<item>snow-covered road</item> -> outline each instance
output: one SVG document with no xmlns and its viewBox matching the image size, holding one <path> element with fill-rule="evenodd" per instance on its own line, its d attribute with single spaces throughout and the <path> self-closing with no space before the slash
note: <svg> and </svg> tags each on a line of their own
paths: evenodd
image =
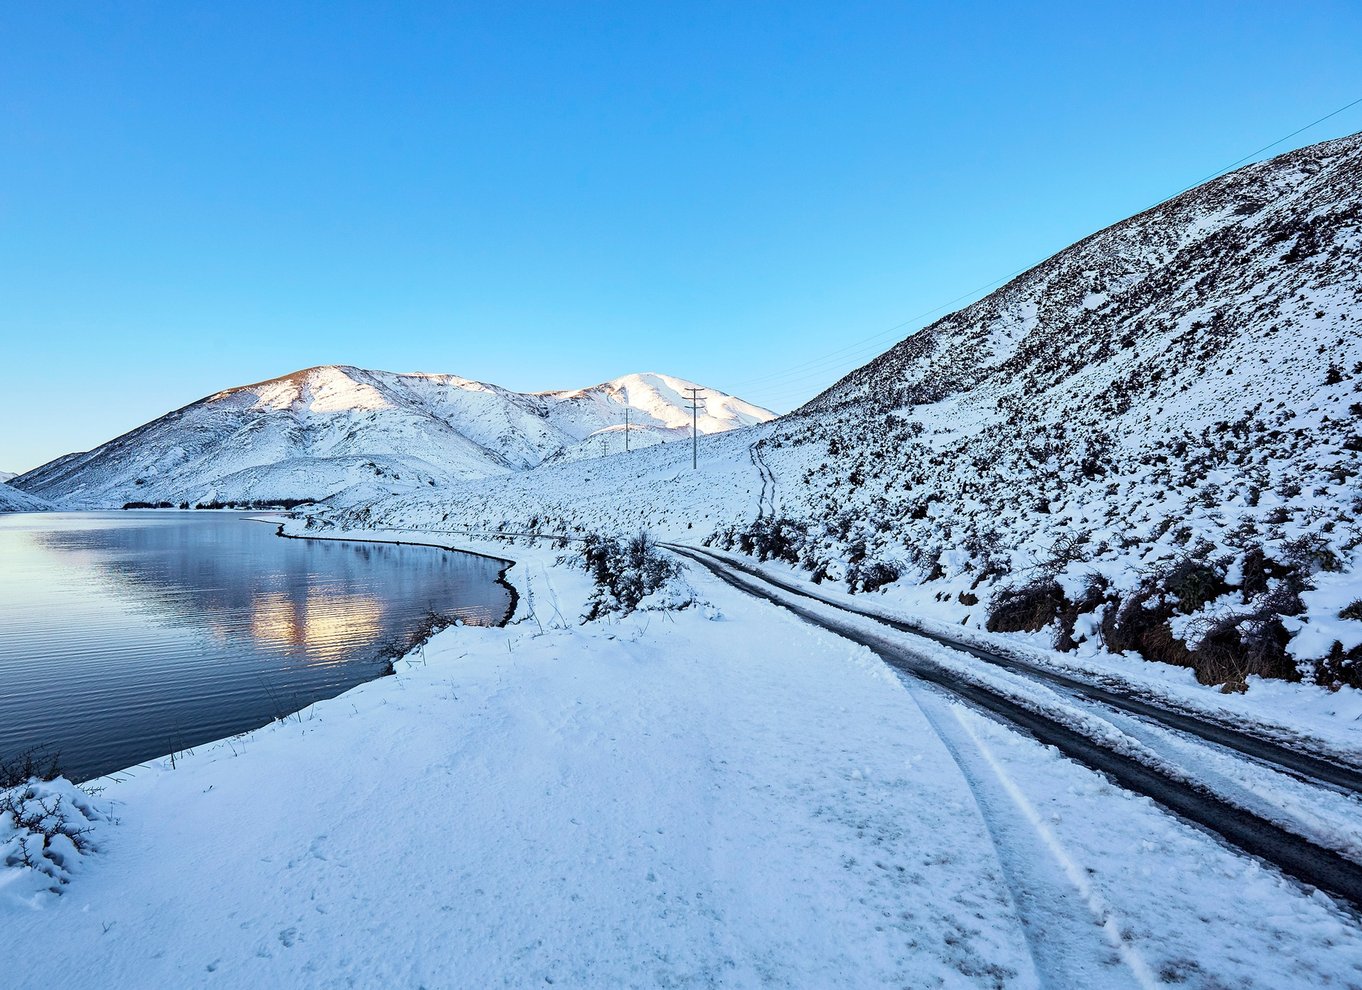
<svg viewBox="0 0 1362 990">
<path fill-rule="evenodd" d="M 729 588 L 695 567 L 690 580 L 710 606 L 578 625 L 588 588 L 584 574 L 556 563 L 554 550 L 515 546 L 509 576 L 522 596 L 518 622 L 503 630 L 447 629 L 386 677 L 254 733 L 144 767 L 108 784 L 97 802 L 118 819 L 97 828 L 98 853 L 87 857 L 58 897 L 14 869 L 0 872 L 0 933 L 8 959 L 5 985 L 40 988 L 82 982 L 96 971 L 103 986 L 717 986 L 874 987 L 1362 986 L 1362 929 L 1335 906 L 1049 748 L 894 672 L 866 649 Z"/>
<path fill-rule="evenodd" d="M 913 678 L 937 687 L 1058 748 L 1073 759 L 1099 771 L 1307 883 L 1344 897 L 1355 909 L 1362 906 L 1362 829 L 1358 791 L 1333 785 L 1332 773 L 1322 783 L 1271 761 L 1272 755 L 1291 755 L 1269 744 L 1261 757 L 1245 759 L 1242 751 L 1254 752 L 1255 738 L 1230 739 L 1238 748 L 1208 743 L 1195 719 L 1136 718 L 1118 704 L 1097 703 L 1081 692 L 1052 690 L 1051 679 L 1023 666 L 1029 677 L 975 663 L 969 654 L 850 603 L 834 603 L 741 561 L 695 548 L 676 547 L 674 551 L 702 564 L 735 587 L 789 609 L 802 618 L 866 646 Z"/>
</svg>

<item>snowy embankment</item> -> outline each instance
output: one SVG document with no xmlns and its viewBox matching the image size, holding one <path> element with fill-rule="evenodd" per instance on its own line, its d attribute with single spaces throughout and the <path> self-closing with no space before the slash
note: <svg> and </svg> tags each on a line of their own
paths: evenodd
<svg viewBox="0 0 1362 990">
<path fill-rule="evenodd" d="M 584 572 L 556 563 L 556 549 L 467 543 L 468 547 L 518 559 L 507 575 L 521 595 L 517 621 L 503 629 L 449 628 L 398 665 L 398 671 L 266 728 L 120 774 L 97 796 L 98 848 L 54 895 L 19 868 L 0 872 L 0 928 L 13 946 L 5 979 L 18 988 L 73 984 L 98 960 L 102 985 L 751 986 L 958 986 L 1345 985 L 1362 980 L 1362 933 L 1332 906 L 1050 751 L 894 674 L 871 654 L 692 571 L 685 577 L 708 606 L 577 624 L 592 590 Z M 397 531 L 369 537 L 421 541 L 423 535 Z"/>
</svg>

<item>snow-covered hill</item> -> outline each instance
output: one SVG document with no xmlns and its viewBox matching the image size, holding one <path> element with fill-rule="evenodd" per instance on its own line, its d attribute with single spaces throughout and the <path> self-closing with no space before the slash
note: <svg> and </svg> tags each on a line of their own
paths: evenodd
<svg viewBox="0 0 1362 990">
<path fill-rule="evenodd" d="M 0 512 L 48 511 L 56 507 L 47 500 L 16 489 L 5 483 L 0 482 Z"/>
<path fill-rule="evenodd" d="M 1202 681 L 1240 686 L 1254 673 L 1362 685 L 1362 454 L 1362 135 L 1353 135 L 1240 169 L 1080 241 L 989 296 L 909 337 L 793 414 L 767 426 L 706 439 L 698 474 L 680 449 L 649 450 L 590 464 L 547 465 L 528 475 L 392 498 L 348 514 L 348 524 L 562 526 L 626 531 L 645 525 L 664 535 L 715 539 L 758 555 L 778 557 L 858 591 L 884 589 L 909 608 L 972 626 L 1036 633 L 1067 649 L 1133 653 L 1195 668 Z"/>
<path fill-rule="evenodd" d="M 14 472 L 0 471 L 0 484 L 8 483 L 13 478 L 17 477 L 17 473 Z"/>
<path fill-rule="evenodd" d="M 630 445 L 641 447 L 689 436 L 691 417 L 684 394 L 691 382 L 659 374 L 632 374 L 582 390 L 522 393 L 450 375 L 400 374 L 327 365 L 221 392 L 175 411 L 88 452 L 66 456 L 14 479 L 14 486 L 29 493 L 83 505 L 121 505 L 128 502 L 202 503 L 324 498 L 341 492 L 350 503 L 369 501 L 381 495 L 528 469 L 550 458 L 577 459 L 622 449 L 627 408 Z M 706 388 L 708 399 L 697 427 L 705 434 L 768 421 L 773 413 Z"/>
</svg>

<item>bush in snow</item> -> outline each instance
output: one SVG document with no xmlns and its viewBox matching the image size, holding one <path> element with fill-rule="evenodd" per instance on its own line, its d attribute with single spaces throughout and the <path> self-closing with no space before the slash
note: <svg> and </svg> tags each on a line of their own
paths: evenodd
<svg viewBox="0 0 1362 990">
<path fill-rule="evenodd" d="M 900 569 L 894 564 L 883 560 L 863 560 L 849 564 L 846 577 L 848 588 L 853 594 L 859 591 L 868 593 L 876 591 L 898 580 L 901 575 Z"/>
<path fill-rule="evenodd" d="M 61 775 L 59 760 L 56 755 L 44 756 L 39 749 L 29 749 L 12 760 L 0 761 L 0 790 L 6 790 L 25 783 L 32 779 L 51 780 Z"/>
<path fill-rule="evenodd" d="M 31 871 L 43 887 L 57 893 L 78 867 L 82 857 L 94 849 L 92 834 L 96 824 L 106 817 L 94 808 L 89 795 L 64 778 L 45 780 L 35 778 L 0 791 L 0 867 Z"/>
<path fill-rule="evenodd" d="M 1061 587 L 1054 577 L 1046 575 L 1024 584 L 1001 588 L 994 596 L 990 604 L 986 627 L 991 632 L 1037 632 L 1052 623 L 1068 603 Z"/>
<path fill-rule="evenodd" d="M 804 524 L 787 517 L 768 517 L 764 516 L 753 521 L 744 528 L 732 527 L 716 532 L 706 543 L 736 550 L 762 561 L 777 560 L 796 565 L 800 564 L 801 552 L 809 538 Z"/>
<path fill-rule="evenodd" d="M 626 542 L 597 534 L 589 534 L 583 539 L 582 560 L 596 585 L 585 620 L 590 621 L 611 613 L 627 613 L 637 609 L 646 598 L 658 595 L 659 607 L 681 608 L 690 603 L 690 596 L 685 594 L 665 595 L 665 588 L 679 576 L 680 567 L 672 557 L 659 549 L 648 533 L 641 532 Z"/>
<path fill-rule="evenodd" d="M 1243 554 L 1237 606 L 1221 604 L 1219 612 L 1207 608 L 1232 591 L 1223 562 L 1187 556 L 1148 576 L 1128 595 L 1116 598 L 1103 617 L 1100 628 L 1105 645 L 1114 652 L 1137 651 L 1147 659 L 1191 667 L 1202 684 L 1220 684 L 1227 690 L 1243 690 L 1249 675 L 1300 681 L 1301 671 L 1285 649 L 1289 636 L 1281 617 L 1299 614 L 1303 607 L 1298 593 L 1307 585 L 1296 562 L 1282 564 L 1269 559 L 1258 546 Z M 1178 616 L 1196 616 L 1180 635 L 1174 631 L 1174 618 Z"/>
<path fill-rule="evenodd" d="M 1332 643 L 1329 654 L 1315 663 L 1313 679 L 1316 684 L 1332 689 L 1348 686 L 1362 689 L 1362 645 L 1355 646 L 1349 650 L 1345 650 L 1341 642 L 1336 640 Z"/>
</svg>

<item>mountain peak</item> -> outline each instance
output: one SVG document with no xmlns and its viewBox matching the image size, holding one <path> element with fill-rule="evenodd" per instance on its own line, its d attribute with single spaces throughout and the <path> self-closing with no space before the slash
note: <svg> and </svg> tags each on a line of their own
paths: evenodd
<svg viewBox="0 0 1362 990">
<path fill-rule="evenodd" d="M 335 364 L 314 366 L 255 383 L 225 389 L 145 425 L 90 452 L 66 456 L 15 479 L 17 489 L 78 504 L 103 505 L 128 502 L 245 501 L 327 497 L 341 491 L 374 495 L 400 489 L 530 469 L 546 461 L 610 454 L 625 449 L 624 424 L 629 422 L 628 447 L 634 448 L 681 439 L 692 427 L 685 380 L 657 373 L 627 375 L 585 389 L 522 393 L 448 374 L 388 372 Z M 701 433 L 716 433 L 768 421 L 775 414 L 715 390 L 704 390 L 708 397 L 695 424 Z"/>
</svg>

